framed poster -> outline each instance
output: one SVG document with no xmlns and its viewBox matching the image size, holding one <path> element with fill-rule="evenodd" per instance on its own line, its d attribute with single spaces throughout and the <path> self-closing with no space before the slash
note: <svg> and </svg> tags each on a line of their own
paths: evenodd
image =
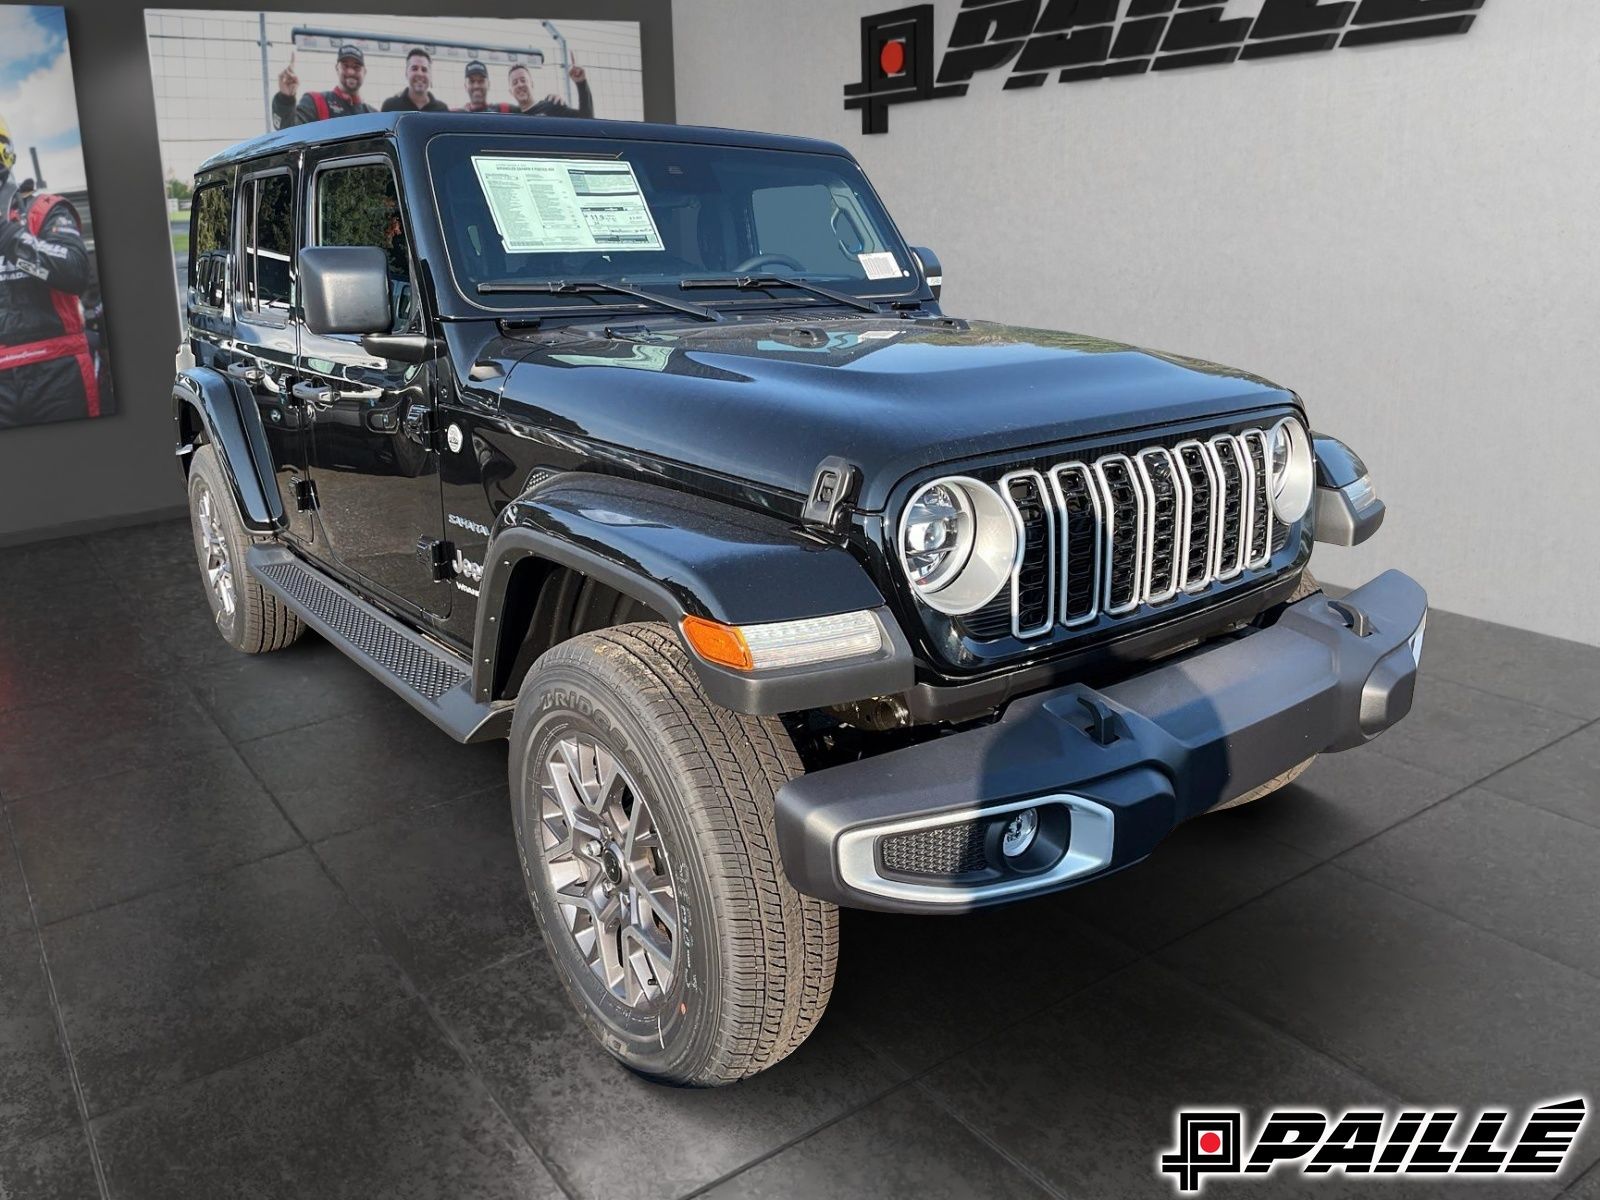
<svg viewBox="0 0 1600 1200">
<path fill-rule="evenodd" d="M 0 5 L 0 429 L 110 415 L 116 408 L 109 374 L 93 232 L 64 10 L 58 6 Z"/>
<path fill-rule="evenodd" d="M 301 11 L 226 11 L 147 9 L 146 20 L 178 293 L 185 294 L 188 274 L 189 187 L 198 164 L 228 146 L 285 126 L 370 111 L 499 112 L 541 116 L 643 119 L 639 24 L 619 21 L 392 16 Z"/>
</svg>

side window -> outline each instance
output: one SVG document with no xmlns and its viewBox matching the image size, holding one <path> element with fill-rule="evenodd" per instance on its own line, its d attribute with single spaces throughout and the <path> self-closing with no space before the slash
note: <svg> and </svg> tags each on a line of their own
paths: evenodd
<svg viewBox="0 0 1600 1200">
<path fill-rule="evenodd" d="M 416 314 L 409 251 L 394 174 L 388 164 L 368 162 L 347 166 L 334 166 L 320 170 L 315 177 L 314 217 L 310 244 L 328 246 L 366 246 L 382 248 L 388 261 L 393 333 L 407 330 Z"/>
<path fill-rule="evenodd" d="M 226 184 L 210 184 L 196 191 L 191 206 L 189 279 L 191 305 L 219 309 L 224 308 L 227 292 L 227 265 L 232 239 L 232 191 Z"/>
<path fill-rule="evenodd" d="M 246 311 L 286 320 L 293 305 L 291 266 L 293 253 L 293 190 L 291 177 L 286 173 L 257 177 L 247 184 L 243 210 L 244 270 L 242 289 Z"/>
</svg>

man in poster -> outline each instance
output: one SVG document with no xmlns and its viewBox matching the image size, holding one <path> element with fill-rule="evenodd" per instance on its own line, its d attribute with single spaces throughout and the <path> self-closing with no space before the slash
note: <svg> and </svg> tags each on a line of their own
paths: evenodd
<svg viewBox="0 0 1600 1200">
<path fill-rule="evenodd" d="M 307 93 L 296 102 L 298 78 L 294 70 L 294 55 L 279 76 L 279 90 L 272 100 L 273 129 L 282 129 L 332 117 L 374 112 L 373 108 L 361 100 L 360 91 L 365 78 L 364 52 L 358 46 L 347 44 L 340 48 L 336 65 L 339 86 L 327 91 Z"/>
<path fill-rule="evenodd" d="M 510 68 L 509 85 L 516 104 L 514 111 L 533 116 L 554 116 L 592 118 L 595 113 L 593 99 L 584 68 L 575 64 L 568 69 L 568 77 L 576 84 L 578 92 L 578 104 L 576 108 L 568 105 L 554 94 L 547 95 L 542 101 L 534 102 L 531 70 L 525 64 L 515 64 Z"/>
<path fill-rule="evenodd" d="M 491 104 L 487 101 L 488 87 L 488 69 L 482 61 L 472 60 L 467 63 L 465 69 L 465 87 L 468 97 L 468 102 L 464 108 L 458 111 L 479 113 L 484 112 L 510 113 L 517 110 L 511 105 L 503 102 Z"/>
<path fill-rule="evenodd" d="M 74 208 L 64 198 L 37 190 L 21 196 L 13 172 L 17 157 L 8 126 L 0 117 L 0 428 L 100 415 L 101 405 L 95 358 L 86 336 L 81 294 L 92 283 L 89 257 Z"/>
<path fill-rule="evenodd" d="M 408 53 L 406 59 L 407 88 L 383 101 L 381 108 L 383 112 L 403 111 L 448 112 L 448 106 L 431 94 L 431 55 L 422 47 L 414 47 Z"/>
</svg>

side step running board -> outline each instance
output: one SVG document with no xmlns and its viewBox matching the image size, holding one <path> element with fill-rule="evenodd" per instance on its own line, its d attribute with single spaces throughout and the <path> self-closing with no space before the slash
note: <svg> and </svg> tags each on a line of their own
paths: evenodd
<svg viewBox="0 0 1600 1200">
<path fill-rule="evenodd" d="M 483 705 L 471 696 L 470 663 L 428 640 L 357 596 L 343 585 L 283 547 L 263 544 L 250 547 L 246 560 L 251 575 L 292 609 L 303 621 L 461 743 L 507 737 L 513 709 L 509 701 Z"/>
</svg>

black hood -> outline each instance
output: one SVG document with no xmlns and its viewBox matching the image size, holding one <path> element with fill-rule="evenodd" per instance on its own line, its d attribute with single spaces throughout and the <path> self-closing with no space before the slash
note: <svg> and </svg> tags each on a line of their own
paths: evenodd
<svg viewBox="0 0 1600 1200">
<path fill-rule="evenodd" d="M 841 315 L 665 328 L 610 338 L 568 330 L 530 337 L 532 351 L 515 364 L 500 395 L 508 417 L 520 406 L 537 423 L 748 482 L 805 495 L 820 460 L 835 454 L 859 465 L 865 474 L 860 507 L 881 510 L 894 483 L 920 468 L 986 454 L 1262 408 L 1292 399 L 1283 388 L 1236 370 L 1090 337 L 988 323 Z"/>
</svg>

